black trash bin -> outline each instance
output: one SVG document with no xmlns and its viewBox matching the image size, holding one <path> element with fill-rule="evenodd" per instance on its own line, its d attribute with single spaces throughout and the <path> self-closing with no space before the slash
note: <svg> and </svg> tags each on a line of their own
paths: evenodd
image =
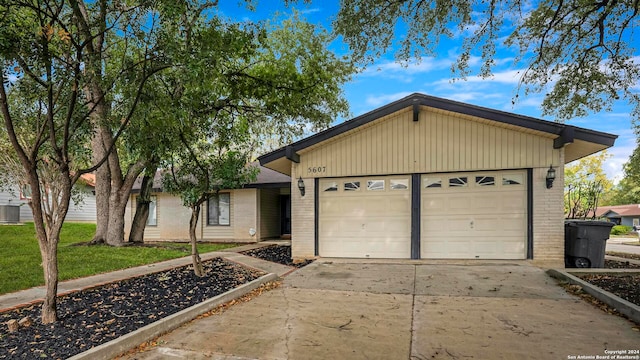
<svg viewBox="0 0 640 360">
<path fill-rule="evenodd" d="M 614 224 L 610 222 L 602 221 L 574 220 L 565 220 L 565 263 L 566 267 L 588 268 L 600 268 L 604 267 L 604 262 L 606 243 L 610 236 L 610 232 Z"/>
</svg>

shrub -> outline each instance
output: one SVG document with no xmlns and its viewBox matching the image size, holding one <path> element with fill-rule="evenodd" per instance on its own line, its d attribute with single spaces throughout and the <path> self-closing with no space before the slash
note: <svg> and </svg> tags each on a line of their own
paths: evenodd
<svg viewBox="0 0 640 360">
<path fill-rule="evenodd" d="M 620 225 L 616 225 L 612 227 L 611 231 L 611 235 L 623 235 L 628 233 L 632 231 L 634 229 L 630 226 Z"/>
</svg>

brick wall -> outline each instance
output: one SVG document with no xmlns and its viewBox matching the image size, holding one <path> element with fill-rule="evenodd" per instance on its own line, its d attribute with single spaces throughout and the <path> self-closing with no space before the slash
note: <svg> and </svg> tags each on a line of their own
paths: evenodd
<svg viewBox="0 0 640 360">
<path fill-rule="evenodd" d="M 304 258 L 313 257 L 315 253 L 315 221 L 314 223 L 315 212 L 314 203 L 315 183 L 313 178 L 303 178 L 305 185 L 305 195 L 303 198 L 297 186 L 297 179 L 292 179 L 291 184 L 292 225 L 292 258 Z M 296 173 L 296 168 L 297 164 L 293 163 L 292 175 Z"/>
<path fill-rule="evenodd" d="M 546 176 L 548 168 L 533 168 L 533 229 L 534 233 L 533 246 L 534 263 L 538 263 L 553 266 L 559 266 L 564 267 L 564 208 L 563 204 L 564 188 L 564 166 L 558 166 L 556 169 L 556 178 L 551 189 L 546 189 Z M 560 164 L 564 164 L 564 149 L 560 153 Z"/>
</svg>

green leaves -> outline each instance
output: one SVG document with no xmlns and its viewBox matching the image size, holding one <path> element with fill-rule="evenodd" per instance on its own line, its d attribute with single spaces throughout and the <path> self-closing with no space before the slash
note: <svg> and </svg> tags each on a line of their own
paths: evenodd
<svg viewBox="0 0 640 360">
<path fill-rule="evenodd" d="M 543 113 L 562 121 L 593 112 L 608 111 L 616 101 L 625 101 L 632 106 L 632 116 L 638 127 L 640 118 L 640 98 L 636 88 L 640 80 L 640 63 L 637 59 L 637 48 L 632 41 L 640 13 L 637 1 L 545 0 L 531 4 L 518 0 L 467 1 L 413 0 L 391 2 L 384 0 L 343 0 L 334 27 L 354 53 L 354 58 L 365 65 L 396 47 L 395 59 L 404 63 L 426 56 L 437 57 L 435 50 L 441 38 L 462 35 L 464 39 L 457 60 L 452 66 L 452 75 L 464 78 L 470 73 L 470 58 L 479 56 L 482 62 L 478 72 L 481 77 L 491 77 L 497 46 L 511 47 L 518 55 L 513 65 L 525 67 L 519 88 L 524 94 L 544 92 Z M 405 32 L 406 36 L 399 36 L 399 32 Z"/>
</svg>

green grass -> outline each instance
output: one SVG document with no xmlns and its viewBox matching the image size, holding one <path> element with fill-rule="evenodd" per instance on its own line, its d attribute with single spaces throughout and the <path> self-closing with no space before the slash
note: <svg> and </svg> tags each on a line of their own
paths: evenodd
<svg viewBox="0 0 640 360">
<path fill-rule="evenodd" d="M 73 244 L 91 241 L 95 231 L 95 224 L 67 223 L 63 226 L 58 249 L 59 280 L 62 281 L 161 261 L 190 255 L 190 245 L 186 243 L 164 243 L 159 247 L 111 247 L 103 245 L 91 246 L 73 246 Z M 0 226 L 0 294 L 3 294 L 44 284 L 40 253 L 35 234 L 33 223 L 28 223 L 23 225 L 6 225 Z M 219 250 L 235 246 L 237 244 L 218 244 L 204 243 L 197 246 L 201 253 Z"/>
</svg>

